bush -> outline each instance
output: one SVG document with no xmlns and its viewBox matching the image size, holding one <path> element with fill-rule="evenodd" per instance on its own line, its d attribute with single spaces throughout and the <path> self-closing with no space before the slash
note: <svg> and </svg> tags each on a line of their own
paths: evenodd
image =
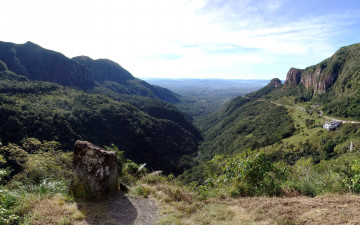
<svg viewBox="0 0 360 225">
<path fill-rule="evenodd" d="M 209 179 L 213 181 L 217 187 L 226 186 L 230 186 L 230 196 L 260 196 L 264 195 L 269 196 L 279 195 L 281 192 L 281 182 L 286 178 L 284 169 L 274 165 L 265 159 L 265 155 L 264 153 L 253 151 L 255 152 L 248 152 L 240 154 L 235 157 L 227 158 L 226 159 L 222 156 L 215 156 L 209 163 L 211 169 Z"/>
</svg>

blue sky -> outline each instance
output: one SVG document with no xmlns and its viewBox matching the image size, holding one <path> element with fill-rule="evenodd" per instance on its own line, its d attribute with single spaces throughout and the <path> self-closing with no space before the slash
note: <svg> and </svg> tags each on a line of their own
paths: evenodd
<svg viewBox="0 0 360 225">
<path fill-rule="evenodd" d="M 20 43 L 32 41 L 46 48 L 61 52 L 69 57 L 85 55 L 95 58 L 108 58 L 118 63 L 138 77 L 179 78 L 221 78 L 244 79 L 270 79 L 274 76 L 284 80 L 289 67 L 303 68 L 317 63 L 330 56 L 340 47 L 360 42 L 360 0 L 314 0 L 310 1 L 286 0 L 137 0 L 20 0 L 6 0 L 1 3 L 0 23 L 1 31 L 1 41 Z"/>
</svg>

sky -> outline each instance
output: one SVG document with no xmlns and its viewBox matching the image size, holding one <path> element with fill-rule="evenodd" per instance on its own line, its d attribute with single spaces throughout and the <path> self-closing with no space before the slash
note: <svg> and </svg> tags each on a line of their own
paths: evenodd
<svg viewBox="0 0 360 225">
<path fill-rule="evenodd" d="M 19 44 L 31 41 L 45 48 L 60 52 L 70 58 L 81 55 L 86 55 L 94 59 L 107 58 L 116 62 L 137 77 L 146 78 L 210 78 L 243 79 L 270 79 L 276 77 L 284 80 L 290 67 L 303 68 L 316 64 L 329 57 L 340 47 L 360 42 L 360 0 L 354 0 L 149 0 L 2 0 L 0 6 L 0 40 Z"/>
</svg>

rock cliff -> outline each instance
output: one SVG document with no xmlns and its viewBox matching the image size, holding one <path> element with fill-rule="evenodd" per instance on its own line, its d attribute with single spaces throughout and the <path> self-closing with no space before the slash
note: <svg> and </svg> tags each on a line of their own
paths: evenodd
<svg viewBox="0 0 360 225">
<path fill-rule="evenodd" d="M 329 89 L 335 82 L 339 74 L 335 71 L 324 71 L 324 68 L 320 65 L 316 65 L 318 66 L 310 67 L 304 70 L 300 69 L 292 68 L 288 71 L 287 76 L 284 87 L 285 89 L 296 86 L 300 84 L 304 85 L 306 89 L 313 88 L 315 94 L 321 94 L 326 93 Z"/>
<path fill-rule="evenodd" d="M 290 87 L 299 85 L 301 81 L 301 76 L 304 70 L 300 69 L 292 68 L 291 67 L 287 74 L 287 76 L 285 82 L 285 87 Z"/>
<path fill-rule="evenodd" d="M 277 78 L 273 78 L 270 82 L 270 86 L 271 85 L 275 88 L 276 88 L 282 85 L 282 84 L 281 80 Z"/>
<path fill-rule="evenodd" d="M 348 93 L 352 94 L 354 90 L 350 90 L 358 80 L 357 75 L 360 70 L 360 43 L 340 48 L 335 54 L 316 65 L 308 67 L 304 70 L 300 69 L 292 68 L 288 71 L 284 87 L 285 90 L 292 87 L 302 84 L 307 89 L 312 88 L 314 94 L 320 94 L 329 93 L 331 88 L 335 92 L 331 94 Z"/>
</svg>

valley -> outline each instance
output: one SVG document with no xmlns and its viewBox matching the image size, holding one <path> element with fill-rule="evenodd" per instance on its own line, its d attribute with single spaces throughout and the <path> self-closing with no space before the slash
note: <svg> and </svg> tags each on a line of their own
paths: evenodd
<svg viewBox="0 0 360 225">
<path fill-rule="evenodd" d="M 123 203 L 130 206 L 122 210 L 132 210 L 131 224 L 138 224 L 154 215 L 151 223 L 175 224 L 329 224 L 328 218 L 335 224 L 360 223 L 360 218 L 355 211 L 360 204 L 360 132 L 358 83 L 360 72 L 357 62 L 360 58 L 360 44 L 343 47 L 332 56 L 316 65 L 301 69 L 290 68 L 285 82 L 275 78 L 270 81 L 258 80 L 227 80 L 165 79 L 143 81 L 135 77 L 117 63 L 106 59 L 96 60 L 83 56 L 68 58 L 60 53 L 45 49 L 33 43 L 17 44 L 0 42 L 0 201 L 0 224 L 98 224 L 101 220 L 113 224 L 128 224 L 117 209 Z M 120 187 L 126 187 L 125 195 L 110 196 L 97 202 L 73 197 L 68 191 L 72 174 L 72 150 L 74 142 L 79 139 L 86 140 L 116 153 Z M 323 124 L 331 119 L 343 122 L 334 130 L 323 129 Z M 41 205 L 48 205 L 48 211 Z"/>
</svg>

